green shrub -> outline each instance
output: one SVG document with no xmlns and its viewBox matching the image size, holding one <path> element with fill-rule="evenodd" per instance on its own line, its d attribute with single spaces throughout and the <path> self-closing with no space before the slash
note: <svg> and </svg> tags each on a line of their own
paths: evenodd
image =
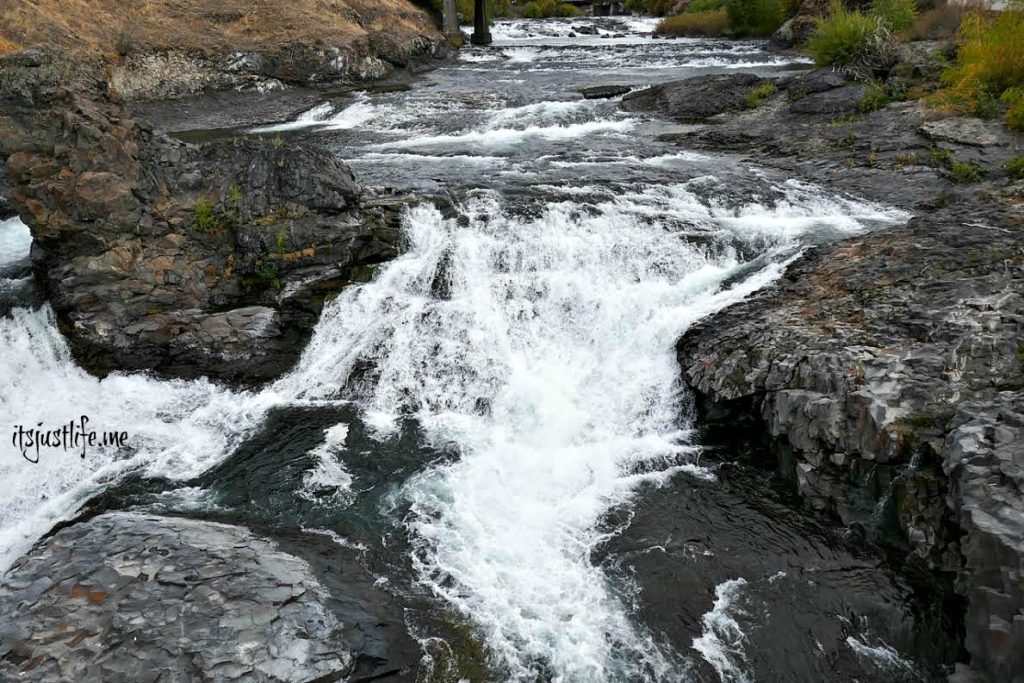
<svg viewBox="0 0 1024 683">
<path fill-rule="evenodd" d="M 939 108 L 951 112 L 983 116 L 997 111 L 1000 98 L 1008 106 L 1006 118 L 1009 127 L 1024 128 L 1024 10 L 1017 6 L 992 16 L 972 12 L 965 17 L 958 33 L 957 62 L 945 71 L 942 78 L 944 86 L 931 101 Z"/>
<path fill-rule="evenodd" d="M 1017 180 L 1024 180 L 1024 157 L 1020 156 L 1015 156 L 1006 164 L 1005 168 L 1011 177 Z"/>
<path fill-rule="evenodd" d="M 582 10 L 576 6 L 567 3 L 563 3 L 558 6 L 556 13 L 558 17 L 577 17 L 582 15 Z"/>
<path fill-rule="evenodd" d="M 199 198 L 193 206 L 193 213 L 196 228 L 203 232 L 207 232 L 213 229 L 217 223 L 214 206 L 207 198 Z"/>
<path fill-rule="evenodd" d="M 685 13 L 697 13 L 718 10 L 724 6 L 724 0 L 693 0 L 686 6 Z"/>
<path fill-rule="evenodd" d="M 890 98 L 884 86 L 876 81 L 872 81 L 869 85 L 869 89 L 861 98 L 858 103 L 858 112 L 866 114 L 883 108 L 890 103 Z"/>
<path fill-rule="evenodd" d="M 672 11 L 675 4 L 675 0 L 626 0 L 625 7 L 630 12 L 650 14 L 656 16 L 664 16 Z"/>
<path fill-rule="evenodd" d="M 1007 126 L 1012 130 L 1024 130 L 1024 87 L 1016 87 L 1005 90 L 1000 98 L 1003 103 L 1007 105 L 1006 120 Z"/>
<path fill-rule="evenodd" d="M 730 28 L 733 34 L 740 36 L 768 36 L 775 32 L 786 19 L 781 0 L 726 0 L 725 4 L 728 14 Z"/>
<path fill-rule="evenodd" d="M 968 183 L 980 181 L 982 177 L 982 172 L 980 168 L 969 163 L 960 161 L 954 159 L 951 164 L 950 169 L 953 179 L 958 183 Z"/>
<path fill-rule="evenodd" d="M 885 22 L 892 31 L 899 33 L 906 31 L 913 25 L 917 15 L 915 0 L 872 0 L 870 14 Z"/>
<path fill-rule="evenodd" d="M 700 36 L 718 36 L 725 35 L 729 28 L 729 21 L 726 9 L 723 7 L 715 10 L 692 13 L 686 13 L 663 19 L 655 28 L 655 35 Z"/>
<path fill-rule="evenodd" d="M 745 106 L 749 109 L 754 109 L 761 105 L 762 100 L 777 92 L 777 86 L 771 81 L 765 81 L 760 84 L 749 91 L 745 100 Z"/>
</svg>

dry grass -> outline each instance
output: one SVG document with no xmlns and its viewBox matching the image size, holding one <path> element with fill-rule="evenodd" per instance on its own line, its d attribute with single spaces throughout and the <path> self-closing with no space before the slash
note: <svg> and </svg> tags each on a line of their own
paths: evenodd
<svg viewBox="0 0 1024 683">
<path fill-rule="evenodd" d="M 935 95 L 933 102 L 941 109 L 958 113 L 968 113 L 983 116 L 998 114 L 1000 98 L 1007 107 L 1007 123 L 1013 128 L 1024 127 L 1024 10 L 1015 9 L 1002 12 L 994 16 L 973 12 L 965 17 L 958 33 L 957 62 L 943 74 L 944 88 Z"/>
<path fill-rule="evenodd" d="M 397 34 L 428 33 L 435 30 L 429 16 L 406 0 L 34 0 L 30 2 L 6 2 L 0 6 L 0 52 L 46 42 L 56 43 L 70 49 L 113 57 L 126 38 L 134 48 L 149 51 L 178 50 L 211 54 L 226 50 L 266 50 L 297 42 L 308 44 L 349 45 L 372 32 L 388 30 Z"/>
<path fill-rule="evenodd" d="M 715 10 L 687 13 L 665 18 L 656 26 L 655 33 L 659 35 L 694 36 L 721 36 L 728 32 L 730 23 L 727 10 L 723 7 Z"/>
<path fill-rule="evenodd" d="M 949 40 L 956 34 L 967 8 L 962 4 L 955 4 L 940 0 L 934 7 L 919 14 L 905 36 L 909 40 Z"/>
</svg>

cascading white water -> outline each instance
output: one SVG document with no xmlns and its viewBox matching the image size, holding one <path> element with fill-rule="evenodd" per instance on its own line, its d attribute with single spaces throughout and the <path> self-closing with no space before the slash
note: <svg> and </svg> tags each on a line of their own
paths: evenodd
<svg viewBox="0 0 1024 683">
<path fill-rule="evenodd" d="M 498 42 L 525 44 L 494 55 L 466 50 L 458 82 L 495 65 L 459 98 L 422 89 L 385 98 L 361 96 L 343 108 L 320 104 L 292 122 L 257 129 L 263 133 L 311 128 L 359 140 L 355 149 L 344 151 L 360 174 L 377 172 L 390 182 L 399 169 L 456 179 L 460 190 L 484 174 L 521 183 L 508 192 L 472 191 L 458 218 L 445 219 L 432 205 L 413 208 L 404 218 L 408 248 L 367 284 L 347 288 L 325 311 L 295 371 L 259 392 L 234 393 L 205 381 L 165 382 L 135 374 L 96 379 L 75 366 L 47 308 L 0 318 L 0 428 L 42 420 L 55 424 L 87 412 L 98 428 L 128 430 L 130 452 L 94 451 L 85 459 L 50 453 L 33 465 L 5 453 L 0 469 L 9 496 L 0 512 L 0 570 L 87 497 L 132 471 L 185 480 L 224 460 L 275 405 L 352 399 L 383 440 L 414 415 L 426 439 L 460 454 L 456 460 L 430 467 L 403 485 L 417 573 L 423 584 L 475 626 L 504 677 L 531 681 L 541 674 L 560 681 L 679 680 L 683 653 L 672 652 L 634 620 L 622 587 L 591 562 L 591 553 L 612 531 L 602 525 L 609 512 L 629 502 L 643 482 L 659 483 L 677 475 L 709 477 L 690 441 L 690 419 L 674 353 L 674 342 L 689 325 L 772 281 L 810 233 L 854 234 L 870 222 L 894 222 L 905 216 L 793 182 L 772 188 L 776 202 L 727 207 L 706 198 L 723 161 L 650 144 L 643 119 L 619 113 L 613 103 L 575 100 L 564 90 L 548 96 L 525 84 L 510 101 L 480 85 L 502 76 L 523 85 L 521 68 L 543 74 L 545 61 L 559 60 L 562 74 L 584 63 L 630 65 L 640 74 L 656 65 L 759 64 L 766 61 L 748 44 L 700 52 L 700 41 L 652 41 L 642 36 L 582 40 L 589 52 L 565 51 L 569 24 L 547 24 L 555 34 L 533 37 L 526 22 L 509 22 L 494 31 Z M 341 461 L 348 426 L 338 425 L 327 432 L 301 485 L 302 495 L 325 504 L 350 505 L 360 492 Z M 592 178 L 571 189 L 558 182 L 597 167 L 627 179 L 619 184 Z M 10 224 L 0 235 L 12 234 L 18 251 L 28 249 L 23 226 Z M 695 174 L 685 164 L 701 164 L 703 177 L 681 183 Z M 614 44 L 632 52 L 592 52 Z M 672 181 L 645 184 L 649 172 Z"/>
<path fill-rule="evenodd" d="M 553 201 L 533 219 L 509 214 L 496 193 L 482 193 L 466 208 L 463 220 L 446 220 L 432 207 L 415 208 L 407 218 L 409 250 L 367 286 L 347 291 L 326 310 L 299 368 L 275 386 L 277 393 L 311 400 L 347 396 L 359 402 L 384 439 L 405 413 L 415 415 L 429 440 L 458 447 L 459 460 L 424 471 L 404 486 L 413 511 L 407 522 L 418 543 L 415 561 L 421 580 L 478 626 L 488 647 L 515 680 L 532 680 L 543 670 L 564 681 L 668 679 L 678 675 L 678 662 L 630 619 L 628 609 L 589 555 L 607 532 L 599 525 L 606 512 L 628 501 L 642 481 L 659 482 L 681 471 L 709 476 L 692 458 L 673 343 L 689 324 L 761 287 L 782 272 L 778 258 L 730 288 L 721 286 L 741 265 L 729 241 L 752 240 L 781 255 L 794 246 L 802 230 L 818 228 L 861 229 L 856 218 L 890 219 L 894 216 L 874 207 L 825 200 L 804 186 L 789 188 L 795 203 L 733 211 L 704 206 L 685 185 L 647 190 L 595 206 Z M 683 240 L 665 221 L 681 216 L 720 238 L 712 248 Z M 349 383 L 351 372 L 368 361 L 376 368 L 370 379 Z"/>
</svg>

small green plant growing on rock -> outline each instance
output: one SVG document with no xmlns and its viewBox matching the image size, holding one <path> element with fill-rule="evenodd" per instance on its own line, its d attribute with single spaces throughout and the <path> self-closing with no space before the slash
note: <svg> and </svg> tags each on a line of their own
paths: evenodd
<svg viewBox="0 0 1024 683">
<path fill-rule="evenodd" d="M 271 288 L 280 289 L 281 285 L 278 276 L 278 268 L 277 263 L 272 260 L 264 259 L 257 262 L 255 273 L 257 281 L 265 288 Z"/>
<path fill-rule="evenodd" d="M 869 85 L 868 89 L 858 102 L 857 108 L 860 113 L 865 114 L 873 112 L 883 108 L 890 103 L 890 99 L 884 86 L 876 81 L 871 81 Z"/>
<path fill-rule="evenodd" d="M 284 146 L 285 142 L 283 136 L 277 134 L 272 138 L 271 142 L 272 146 L 275 151 L 280 151 Z"/>
<path fill-rule="evenodd" d="M 944 164 L 949 163 L 952 159 L 952 153 L 947 149 L 935 146 L 930 149 L 930 157 L 933 163 L 938 164 Z"/>
<path fill-rule="evenodd" d="M 760 84 L 749 91 L 745 100 L 745 106 L 749 109 L 754 109 L 760 106 L 763 100 L 777 92 L 777 86 L 771 81 L 765 81 Z"/>
<path fill-rule="evenodd" d="M 1015 156 L 1004 166 L 1011 177 L 1017 180 L 1024 180 L 1024 156 Z"/>
<path fill-rule="evenodd" d="M 243 198 L 243 193 L 241 187 L 236 184 L 232 184 L 227 191 L 227 200 L 232 206 L 237 207 L 240 205 Z"/>
<path fill-rule="evenodd" d="M 980 168 L 972 164 L 954 159 L 951 164 L 950 171 L 955 182 L 965 184 L 980 181 L 983 174 Z"/>
<path fill-rule="evenodd" d="M 193 212 L 196 228 L 203 232 L 208 232 L 214 228 L 217 222 L 216 219 L 214 206 L 207 198 L 201 198 L 194 203 Z"/>
</svg>

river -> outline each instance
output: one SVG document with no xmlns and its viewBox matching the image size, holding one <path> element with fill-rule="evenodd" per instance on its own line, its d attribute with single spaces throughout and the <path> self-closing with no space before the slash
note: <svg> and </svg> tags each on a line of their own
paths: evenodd
<svg viewBox="0 0 1024 683">
<path fill-rule="evenodd" d="M 7 498 L 0 512 L 0 565 L 7 566 L 57 523 L 103 492 L 106 504 L 244 521 L 260 528 L 317 531 L 352 549 L 375 577 L 407 606 L 407 628 L 426 648 L 457 622 L 483 647 L 493 680 L 619 681 L 720 680 L 893 680 L 926 678 L 935 655 L 920 644 L 930 632 L 910 591 L 879 559 L 858 553 L 824 522 L 808 519 L 767 483 L 771 474 L 701 442 L 690 395 L 680 379 L 674 344 L 691 324 L 769 284 L 807 246 L 906 221 L 908 215 L 732 159 L 687 151 L 657 140 L 680 126 L 619 111 L 617 100 L 583 100 L 577 88 L 612 83 L 636 86 L 703 73 L 742 69 L 768 74 L 801 67 L 753 42 L 650 39 L 651 20 L 499 21 L 493 47 L 463 49 L 457 63 L 423 76 L 411 90 L 328 98 L 293 121 L 270 123 L 249 132 L 262 135 L 318 135 L 352 166 L 362 184 L 451 197 L 458 209 L 451 216 L 427 202 L 406 213 L 404 254 L 328 304 L 298 367 L 274 383 L 244 393 L 206 381 L 163 381 L 142 375 L 114 375 L 100 381 L 75 366 L 47 308 L 16 307 L 0 320 L 0 423 L 60 423 L 86 412 L 96 424 L 128 430 L 131 447 L 79 457 L 50 455 L 32 466 L 8 448 L 0 465 Z M 27 256 L 30 238 L 19 221 L 0 224 L 4 296 L 29 285 L 11 270 Z"/>
</svg>

